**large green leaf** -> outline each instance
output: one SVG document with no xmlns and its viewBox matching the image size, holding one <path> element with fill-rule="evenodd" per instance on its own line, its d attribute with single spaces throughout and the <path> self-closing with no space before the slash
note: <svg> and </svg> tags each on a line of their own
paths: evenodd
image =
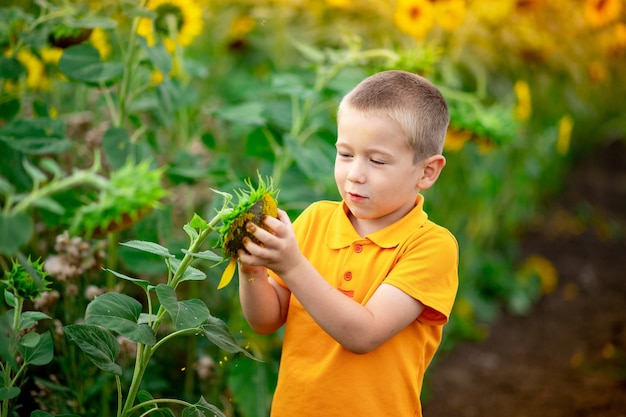
<svg viewBox="0 0 626 417">
<path fill-rule="evenodd" d="M 37 155 L 42 154 L 58 153 L 67 149 L 71 146 L 71 141 L 65 137 L 66 125 L 61 119 L 42 118 L 24 119 L 19 119 L 14 121 L 0 129 L 0 140 L 13 149 L 24 153 Z"/>
<path fill-rule="evenodd" d="M 37 342 L 34 346 L 28 346 L 20 345 L 19 350 L 25 362 L 26 363 L 32 365 L 45 365 L 51 362 L 54 355 L 53 340 L 50 332 L 46 332 L 39 335 Z"/>
<path fill-rule="evenodd" d="M 64 52 L 59 62 L 59 70 L 70 79 L 87 83 L 105 83 L 119 77 L 123 72 L 123 66 L 120 62 L 101 63 L 99 52 L 94 47 L 84 44 L 68 47 Z"/>
<path fill-rule="evenodd" d="M 224 350 L 231 353 L 242 353 L 252 359 L 257 360 L 252 354 L 240 346 L 234 338 L 225 322 L 213 316 L 208 316 L 208 322 L 202 326 L 205 336 L 214 344 Z"/>
<path fill-rule="evenodd" d="M 32 219 L 26 213 L 20 213 L 13 215 L 6 215 L 0 212 L 0 253 L 9 256 L 13 255 L 24 245 L 31 239 L 34 228 Z"/>
<path fill-rule="evenodd" d="M 174 323 L 176 330 L 180 330 L 194 328 L 198 327 L 207 320 L 210 314 L 209 310 L 203 301 L 196 299 L 178 301 L 176 295 L 175 290 L 170 286 L 163 284 L 159 284 L 156 288 L 157 295 L 161 304 L 170 315 Z"/>
<path fill-rule="evenodd" d="M 119 353 L 119 346 L 115 337 L 108 331 L 98 326 L 86 324 L 87 325 L 72 325 L 64 326 L 63 329 L 68 338 L 79 346 L 79 347 L 87 356 L 90 361 L 99 368 L 107 372 L 117 375 L 122 375 L 122 368 L 114 362 Z"/>
<path fill-rule="evenodd" d="M 156 243 L 136 240 L 120 243 L 121 245 L 129 247 L 164 257 L 174 258 L 174 255 L 171 254 L 168 249 Z"/>
<path fill-rule="evenodd" d="M 95 298 L 87 307 L 85 315 L 85 322 L 88 324 L 99 325 L 116 332 L 129 339 L 143 344 L 152 345 L 157 341 L 154 332 L 148 325 L 138 323 L 142 310 L 142 306 L 138 301 L 131 297 L 120 293 L 109 292 Z"/>
</svg>

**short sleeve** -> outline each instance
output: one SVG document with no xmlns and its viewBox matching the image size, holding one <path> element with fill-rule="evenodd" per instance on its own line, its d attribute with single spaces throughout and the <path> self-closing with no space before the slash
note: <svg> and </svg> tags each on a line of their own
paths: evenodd
<svg viewBox="0 0 626 417">
<path fill-rule="evenodd" d="M 412 239 L 407 241 L 401 255 L 384 282 L 400 289 L 412 297 L 420 301 L 426 308 L 418 318 L 420 322 L 433 325 L 441 325 L 447 322 L 455 299 L 458 287 L 458 244 L 453 235 L 446 229 L 429 221 L 426 227 Z"/>
</svg>

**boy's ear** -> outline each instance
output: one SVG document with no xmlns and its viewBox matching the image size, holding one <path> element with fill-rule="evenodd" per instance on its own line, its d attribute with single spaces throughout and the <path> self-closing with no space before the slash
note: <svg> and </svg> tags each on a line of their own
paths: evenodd
<svg viewBox="0 0 626 417">
<path fill-rule="evenodd" d="M 424 190 L 428 189 L 435 183 L 439 176 L 446 163 L 446 158 L 442 155 L 433 155 L 425 160 L 423 163 L 423 171 L 422 176 L 419 180 L 417 185 L 419 189 Z"/>
</svg>

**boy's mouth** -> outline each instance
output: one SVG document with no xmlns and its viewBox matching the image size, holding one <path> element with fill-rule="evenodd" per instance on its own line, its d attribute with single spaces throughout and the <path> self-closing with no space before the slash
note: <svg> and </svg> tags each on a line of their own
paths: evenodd
<svg viewBox="0 0 626 417">
<path fill-rule="evenodd" d="M 366 197 L 355 193 L 347 192 L 346 191 L 346 195 L 350 200 L 355 201 L 361 201 L 366 199 Z"/>
</svg>

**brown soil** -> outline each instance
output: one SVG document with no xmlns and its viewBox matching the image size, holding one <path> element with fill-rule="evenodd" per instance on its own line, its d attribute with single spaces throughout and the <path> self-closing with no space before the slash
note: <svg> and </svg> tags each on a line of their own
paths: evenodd
<svg viewBox="0 0 626 417">
<path fill-rule="evenodd" d="M 558 271 L 559 285 L 556 291 L 543 297 L 525 317 L 504 315 L 489 327 L 489 336 L 480 343 L 463 343 L 446 356 L 438 358 L 428 373 L 428 397 L 424 405 L 424 417 L 626 417 L 626 142 L 615 141 L 574 166 L 559 200 L 546 208 L 545 214 L 529 232 L 523 244 L 524 254 L 539 254 L 550 260 Z"/>
</svg>

